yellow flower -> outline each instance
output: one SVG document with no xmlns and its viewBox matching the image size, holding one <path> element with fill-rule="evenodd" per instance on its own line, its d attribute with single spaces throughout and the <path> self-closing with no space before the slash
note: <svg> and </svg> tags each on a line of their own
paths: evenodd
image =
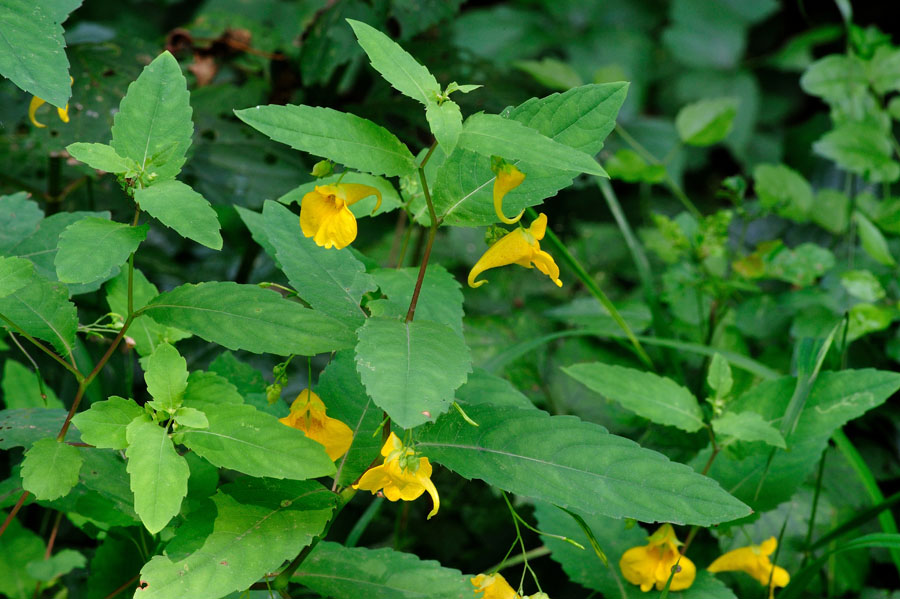
<svg viewBox="0 0 900 599">
<path fill-rule="evenodd" d="M 519 228 L 510 232 L 493 244 L 483 255 L 471 270 L 468 276 L 468 283 L 470 287 L 476 288 L 487 282 L 486 280 L 476 281 L 477 277 L 485 270 L 511 264 L 516 264 L 529 268 L 537 267 L 541 272 L 549 276 L 557 286 L 561 287 L 562 283 L 559 277 L 559 269 L 550 254 L 541 250 L 539 242 L 545 235 L 547 220 L 547 216 L 541 213 L 528 229 Z"/>
<path fill-rule="evenodd" d="M 433 510 L 427 515 L 428 520 L 437 513 L 440 505 L 438 493 L 430 478 L 432 473 L 432 467 L 427 457 L 418 457 L 414 450 L 403 445 L 399 438 L 392 432 L 381 450 L 381 455 L 385 457 L 384 463 L 366 471 L 353 488 L 367 490 L 374 494 L 381 490 L 386 498 L 392 502 L 401 499 L 405 501 L 414 501 L 427 490 L 433 501 Z"/>
<path fill-rule="evenodd" d="M 336 460 L 346 453 L 352 443 L 353 434 L 350 428 L 342 421 L 326 416 L 326 405 L 317 394 L 305 388 L 297 397 L 291 405 L 289 415 L 278 420 L 284 424 L 303 431 L 308 437 L 324 446 L 327 454 L 332 461 Z"/>
<path fill-rule="evenodd" d="M 497 573 L 490 575 L 480 574 L 470 580 L 474 587 L 474 593 L 477 597 L 481 593 L 480 599 L 521 599 L 520 595 L 512 588 L 502 575 Z"/>
<path fill-rule="evenodd" d="M 35 127 L 44 128 L 47 126 L 36 120 L 36 112 L 39 107 L 46 103 L 46 101 L 36 96 L 33 96 L 30 103 L 28 113 L 29 119 Z M 68 102 L 65 108 L 57 108 L 57 110 L 59 117 L 63 123 L 69 123 L 68 108 Z M 74 79 L 70 77 L 70 84 L 74 82 Z"/>
<path fill-rule="evenodd" d="M 316 244 L 327 249 L 334 247 L 341 249 L 350 244 L 355 238 L 357 234 L 356 218 L 350 210 L 349 206 L 371 195 L 377 196 L 377 201 L 373 213 L 377 210 L 381 202 L 381 193 L 375 188 L 367 185 L 350 183 L 315 186 L 314 190 L 304 195 L 301 202 L 300 225 L 305 237 L 313 237 Z"/>
<path fill-rule="evenodd" d="M 771 584 L 769 591 L 770 598 L 774 595 L 774 587 L 786 587 L 790 580 L 790 576 L 784 568 L 772 564 L 769 557 L 777 547 L 777 541 L 775 537 L 771 537 L 759 545 L 753 545 L 742 547 L 726 553 L 717 558 L 707 569 L 711 572 L 716 573 L 726 571 L 743 571 L 750 575 L 764 586 Z"/>
<path fill-rule="evenodd" d="M 521 184 L 525 178 L 525 174 L 520 171 L 513 165 L 504 162 L 496 167 L 495 171 L 496 175 L 493 188 L 493 201 L 496 214 L 501 221 L 507 224 L 514 224 L 520 220 L 524 213 L 524 209 L 516 217 L 511 219 L 504 216 L 502 208 L 502 203 L 503 199 L 508 192 Z"/>
<path fill-rule="evenodd" d="M 681 544 L 677 539 L 671 524 L 664 524 L 648 538 L 649 544 L 628 549 L 623 555 L 619 563 L 623 576 L 632 584 L 639 585 L 642 591 L 647 592 L 655 585 L 657 590 L 663 590 L 673 569 L 678 563 L 678 570 L 672 578 L 670 590 L 677 591 L 689 588 L 696 577 L 696 566 L 687 558 L 680 555 L 678 548 Z"/>
</svg>

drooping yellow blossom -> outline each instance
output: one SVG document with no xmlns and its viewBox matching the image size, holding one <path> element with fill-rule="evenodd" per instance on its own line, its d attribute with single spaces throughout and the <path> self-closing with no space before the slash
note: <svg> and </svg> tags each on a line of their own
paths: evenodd
<svg viewBox="0 0 900 599">
<path fill-rule="evenodd" d="M 278 420 L 284 424 L 303 431 L 309 438 L 323 445 L 329 457 L 332 461 L 336 460 L 346 453 L 352 443 L 353 437 L 352 430 L 342 421 L 326 416 L 326 405 L 317 394 L 305 388 L 297 397 L 291 405 L 289 415 Z"/>
<path fill-rule="evenodd" d="M 497 165 L 495 169 L 496 176 L 494 181 L 493 190 L 493 201 L 496 214 L 501 221 L 507 224 L 514 224 L 518 222 L 524 214 L 524 209 L 514 218 L 509 218 L 505 217 L 502 207 L 503 198 L 511 190 L 519 186 L 525 180 L 525 174 L 518 170 L 514 165 L 504 162 Z"/>
<path fill-rule="evenodd" d="M 631 548 L 624 553 L 619 563 L 623 576 L 632 584 L 639 585 L 642 591 L 648 591 L 655 585 L 657 590 L 663 590 L 677 562 L 678 567 L 669 587 L 671 591 L 685 590 L 691 586 L 696 576 L 696 568 L 692 561 L 680 554 L 678 548 L 681 544 L 676 537 L 671 524 L 664 524 L 648 538 L 648 544 Z"/>
<path fill-rule="evenodd" d="M 316 186 L 303 197 L 301 203 L 300 223 L 304 236 L 313 238 L 316 244 L 327 249 L 334 247 L 341 249 L 350 244 L 355 238 L 357 234 L 356 218 L 348 207 L 367 197 L 375 195 L 377 199 L 373 214 L 381 204 L 381 193 L 375 188 L 364 184 L 344 183 Z"/>
<path fill-rule="evenodd" d="M 419 457 L 412 448 L 404 446 L 398 437 L 392 432 L 382 448 L 381 455 L 385 457 L 384 463 L 366 471 L 353 488 L 367 490 L 374 494 L 381 490 L 386 498 L 392 502 L 401 499 L 405 501 L 413 501 L 427 491 L 433 500 L 433 510 L 427 515 L 428 520 L 437 513 L 440 505 L 438 493 L 430 478 L 432 473 L 432 467 L 427 457 Z"/>
<path fill-rule="evenodd" d="M 716 573 L 726 571 L 743 571 L 750 575 L 764 586 L 769 585 L 769 598 L 773 596 L 775 587 L 786 587 L 790 580 L 790 574 L 783 568 L 772 564 L 769 557 L 774 553 L 777 547 L 777 541 L 775 537 L 771 537 L 759 545 L 751 545 L 730 551 L 720 556 L 706 569 L 711 572 Z"/>
<path fill-rule="evenodd" d="M 30 103 L 28 113 L 29 119 L 35 127 L 44 128 L 47 126 L 36 120 L 36 112 L 40 106 L 41 106 L 47 102 L 45 100 L 36 96 L 33 96 Z M 57 108 L 57 110 L 59 117 L 63 123 L 69 123 L 68 108 L 68 102 L 64 108 Z M 70 83 L 74 83 L 74 79 L 70 77 Z"/>
<path fill-rule="evenodd" d="M 497 573 L 489 575 L 480 574 L 470 580 L 474 587 L 474 594 L 481 599 L 521 599 L 521 597 L 509 584 L 502 575 Z M 483 595 L 478 594 L 483 593 Z"/>
<path fill-rule="evenodd" d="M 561 287 L 562 283 L 559 277 L 559 268 L 554 261 L 551 255 L 541 250 L 539 242 L 545 235 L 547 220 L 547 216 L 541 213 L 528 229 L 519 228 L 510 232 L 496 242 L 484 253 L 471 270 L 468 276 L 468 283 L 470 287 L 477 288 L 488 281 L 475 279 L 486 270 L 511 264 L 516 264 L 529 268 L 537 267 L 541 272 L 549 276 L 557 286 Z"/>
</svg>

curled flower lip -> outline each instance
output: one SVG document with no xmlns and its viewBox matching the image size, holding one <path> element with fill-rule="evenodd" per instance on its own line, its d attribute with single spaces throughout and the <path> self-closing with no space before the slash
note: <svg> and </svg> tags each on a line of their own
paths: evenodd
<svg viewBox="0 0 900 599">
<path fill-rule="evenodd" d="M 353 439 L 353 431 L 340 420 L 326 416 L 326 406 L 319 396 L 307 388 L 300 393 L 291 406 L 289 415 L 278 420 L 284 424 L 303 431 L 309 438 L 323 445 L 332 462 L 345 454 L 351 446 Z"/>
<path fill-rule="evenodd" d="M 773 554 L 777 547 L 777 539 L 773 536 L 760 544 L 743 547 L 727 552 L 713 561 L 707 569 L 711 572 L 715 573 L 727 571 L 741 571 L 747 573 L 764 586 L 770 585 L 769 594 L 771 598 L 775 587 L 786 587 L 790 580 L 790 575 L 784 568 L 772 564 L 769 556 Z"/>
<path fill-rule="evenodd" d="M 301 201 L 300 225 L 304 236 L 313 238 L 316 244 L 327 249 L 334 248 L 341 249 L 352 243 L 357 234 L 356 218 L 348 207 L 365 198 L 375 194 L 377 201 L 373 213 L 377 210 L 381 203 L 381 194 L 379 190 L 367 185 L 351 183 L 334 184 L 315 186 L 314 190 L 305 194 Z"/>
<path fill-rule="evenodd" d="M 468 286 L 475 288 L 485 284 L 486 280 L 478 280 L 478 276 L 486 270 L 512 264 L 516 264 L 528 268 L 537 267 L 539 271 L 549 276 L 557 286 L 561 287 L 562 283 L 559 277 L 559 268 L 554 261 L 551 255 L 541 250 L 539 242 L 545 235 L 547 223 L 547 215 L 541 214 L 532 223 L 528 229 L 518 228 L 507 234 L 491 246 L 482 256 L 473 267 L 468 276 Z"/>
<path fill-rule="evenodd" d="M 496 214 L 499 220 L 507 224 L 514 224 L 518 222 L 524 214 L 524 209 L 515 218 L 508 218 L 503 214 L 502 203 L 505 196 L 509 191 L 519 186 L 525 180 L 525 174 L 520 171 L 512 164 L 505 163 L 497 167 L 493 188 L 493 202 Z"/>
</svg>

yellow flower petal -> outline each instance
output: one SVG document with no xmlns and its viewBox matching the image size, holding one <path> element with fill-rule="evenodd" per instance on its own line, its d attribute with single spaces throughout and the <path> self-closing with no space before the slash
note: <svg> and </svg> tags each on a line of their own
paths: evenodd
<svg viewBox="0 0 900 599">
<path fill-rule="evenodd" d="M 626 551 L 620 560 L 619 565 L 624 577 L 631 583 L 640 586 L 645 593 L 655 586 L 657 590 L 663 590 L 671 574 L 670 590 L 677 591 L 689 588 L 696 578 L 696 567 L 691 560 L 680 554 L 677 548 L 680 544 L 670 524 L 664 524 L 652 535 L 648 539 L 648 544 L 631 548 Z M 677 565 L 677 570 L 673 576 L 672 571 Z"/>
<path fill-rule="evenodd" d="M 69 123 L 68 108 L 68 102 L 64 108 L 57 108 L 58 115 L 63 123 Z"/>
<path fill-rule="evenodd" d="M 30 102 L 29 106 L 28 115 L 31 122 L 35 127 L 42 128 L 47 126 L 37 121 L 35 117 L 37 109 L 45 103 L 45 101 L 37 96 L 33 96 Z"/>
<path fill-rule="evenodd" d="M 301 202 L 300 224 L 304 235 L 313 238 L 316 244 L 327 249 L 334 247 L 341 249 L 352 243 L 357 234 L 357 226 L 355 217 L 347 206 L 345 200 L 334 193 L 334 186 L 316 186 L 315 190 L 305 194 Z"/>
<path fill-rule="evenodd" d="M 789 583 L 790 579 L 789 573 L 784 569 L 771 563 L 769 556 L 777 549 L 777 541 L 775 537 L 771 537 L 759 545 L 752 545 L 736 549 L 725 553 L 712 562 L 707 569 L 711 572 L 716 573 L 726 571 L 742 571 L 753 577 L 763 586 L 769 585 L 771 577 L 772 588 L 769 594 L 776 587 L 784 587 Z"/>
<path fill-rule="evenodd" d="M 516 264 L 528 268 L 536 267 L 543 273 L 549 276 L 557 286 L 563 286 L 559 276 L 559 269 L 551 255 L 541 250 L 538 242 L 545 234 L 547 219 L 546 215 L 540 214 L 528 229 L 520 228 L 512 231 L 493 244 L 474 265 L 468 276 L 468 283 L 470 287 L 476 288 L 487 282 L 486 280 L 477 280 L 479 275 L 486 270 L 512 264 Z"/>
<path fill-rule="evenodd" d="M 514 224 L 518 222 L 524 214 L 524 209 L 515 218 L 509 219 L 503 214 L 502 203 L 505 196 L 509 191 L 519 186 L 525 180 L 525 174 L 518 170 L 514 165 L 508 164 L 503 164 L 498 170 L 494 181 L 493 190 L 493 201 L 496 214 L 499 220 L 507 224 Z"/>
<path fill-rule="evenodd" d="M 480 599 L 520 599 L 519 595 L 509 584 L 502 575 L 497 573 L 490 575 L 480 574 L 469 580 L 475 588 L 473 592 L 477 597 L 481 592 Z"/>
<path fill-rule="evenodd" d="M 338 196 L 342 195 L 345 201 L 348 206 L 352 205 L 361 200 L 373 195 L 376 195 L 376 204 L 372 212 L 373 215 L 381 205 L 382 197 L 380 192 L 377 188 L 363 184 L 347 183 L 335 185 L 338 190 Z"/>
<path fill-rule="evenodd" d="M 365 472 L 357 483 L 353 485 L 353 489 L 360 489 L 376 493 L 391 481 L 390 477 L 386 473 L 384 464 L 369 469 Z"/>
<path fill-rule="evenodd" d="M 323 445 L 332 462 L 346 453 L 352 443 L 353 437 L 352 430 L 344 423 L 339 420 L 327 416 L 325 404 L 318 395 L 306 388 L 300 393 L 291 406 L 289 415 L 278 420 L 282 423 L 302 431 L 311 439 Z"/>
<path fill-rule="evenodd" d="M 353 488 L 367 490 L 376 493 L 380 490 L 389 501 L 403 500 L 408 501 L 415 500 L 427 490 L 433 501 L 433 510 L 428 514 L 429 519 L 438 512 L 440 503 L 437 491 L 430 479 L 432 467 L 427 458 L 419 457 L 415 468 L 408 468 L 409 460 L 414 459 L 414 452 L 411 448 L 405 447 L 397 436 L 392 432 L 382 448 L 381 453 L 386 458 L 383 464 L 367 471 Z"/>
</svg>

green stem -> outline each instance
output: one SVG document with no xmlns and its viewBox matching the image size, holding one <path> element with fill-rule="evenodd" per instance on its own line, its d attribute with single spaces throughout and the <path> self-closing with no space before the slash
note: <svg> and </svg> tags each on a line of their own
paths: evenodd
<svg viewBox="0 0 900 599">
<path fill-rule="evenodd" d="M 489 570 L 491 572 L 501 570 L 528 561 L 528 559 L 540 557 L 551 554 L 550 550 L 545 544 L 521 554 L 518 554 L 498 564 Z"/>
</svg>

